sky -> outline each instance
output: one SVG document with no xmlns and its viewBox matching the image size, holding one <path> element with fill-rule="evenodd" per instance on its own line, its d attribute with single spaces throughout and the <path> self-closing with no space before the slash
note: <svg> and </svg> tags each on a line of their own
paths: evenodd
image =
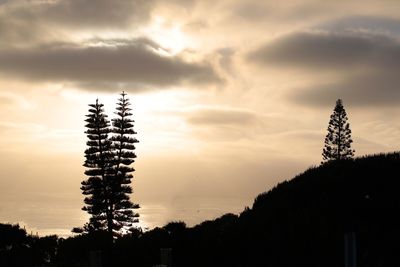
<svg viewBox="0 0 400 267">
<path fill-rule="evenodd" d="M 84 205 L 79 183 L 85 179 L 83 166 L 86 143 L 84 121 L 89 106 L 98 98 L 111 119 L 121 90 L 127 93 L 132 105 L 138 141 L 131 200 L 141 206 L 139 227 L 150 229 L 174 221 L 184 221 L 190 226 L 229 213 L 239 214 L 246 206 L 251 206 L 255 197 L 310 167 L 319 165 L 329 119 L 337 99 L 342 99 L 349 118 L 356 156 L 400 150 L 400 134 L 400 2 L 396 0 L 371 1 L 367 0 L 326 1 L 308 0 L 277 1 L 241 0 L 131 0 L 0 0 L 0 222 L 19 223 L 34 233 L 68 236 L 73 227 L 82 226 L 89 218 L 80 208 Z"/>
</svg>

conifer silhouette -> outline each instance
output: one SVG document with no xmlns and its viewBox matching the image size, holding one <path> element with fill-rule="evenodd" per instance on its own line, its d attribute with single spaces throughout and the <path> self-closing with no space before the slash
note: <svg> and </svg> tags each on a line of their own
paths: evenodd
<svg viewBox="0 0 400 267">
<path fill-rule="evenodd" d="M 324 163 L 332 160 L 349 159 L 354 157 L 354 151 L 351 147 L 351 143 L 352 143 L 350 126 L 348 122 L 348 118 L 341 99 L 338 99 L 335 106 L 333 114 L 331 115 L 327 131 L 328 132 L 325 138 L 325 144 L 322 155 L 323 159 L 322 163 Z"/>
<path fill-rule="evenodd" d="M 124 227 L 129 227 L 138 220 L 139 215 L 132 210 L 138 209 L 140 205 L 131 203 L 129 196 L 132 192 L 131 181 L 133 177 L 131 173 L 135 170 L 130 166 L 136 157 L 134 152 L 135 148 L 134 144 L 138 142 L 138 140 L 132 136 L 136 134 L 133 128 L 134 120 L 130 119 L 132 115 L 129 100 L 126 96 L 125 92 L 122 92 L 115 113 L 117 117 L 111 121 L 113 126 L 112 130 L 113 134 L 111 138 L 114 157 L 114 181 L 112 185 L 112 211 L 114 217 L 114 221 L 111 227 L 117 231 Z"/>
<path fill-rule="evenodd" d="M 108 135 L 111 131 L 109 122 L 103 108 L 104 104 L 99 104 L 97 99 L 95 104 L 90 104 L 89 112 L 85 121 L 87 130 L 85 132 L 88 138 L 87 145 L 88 147 L 85 151 L 85 162 L 83 166 L 87 168 L 84 173 L 90 178 L 81 182 L 81 188 L 82 192 L 85 196 L 84 201 L 85 205 L 82 209 L 91 215 L 89 222 L 84 227 L 84 231 L 89 232 L 99 230 L 105 230 L 107 226 L 105 222 L 110 215 L 109 208 L 109 191 L 108 180 L 109 182 L 113 163 L 113 156 L 111 152 L 111 142 Z"/>
<path fill-rule="evenodd" d="M 131 183 L 133 168 L 129 166 L 133 163 L 136 156 L 134 152 L 135 148 L 134 144 L 139 141 L 132 136 L 137 133 L 133 130 L 133 123 L 130 105 L 125 93 L 123 92 L 117 106 L 115 113 L 117 117 L 112 120 L 112 128 L 103 109 L 103 104 L 99 104 L 97 99 L 95 104 L 90 104 L 89 113 L 86 117 L 86 132 L 88 139 L 87 144 L 88 148 L 85 151 L 85 174 L 89 177 L 81 183 L 81 187 L 82 193 L 86 196 L 84 200 L 85 205 L 82 209 L 91 215 L 89 222 L 85 224 L 83 228 L 74 228 L 73 232 L 79 232 L 107 231 L 112 237 L 120 234 L 123 228 L 126 230 L 134 223 L 138 221 L 139 215 L 132 210 L 138 209 L 140 205 L 131 203 L 129 196 L 132 192 Z"/>
</svg>

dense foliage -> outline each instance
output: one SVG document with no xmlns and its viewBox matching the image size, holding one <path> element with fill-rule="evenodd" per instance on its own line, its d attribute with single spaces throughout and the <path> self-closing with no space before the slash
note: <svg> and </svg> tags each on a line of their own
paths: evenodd
<svg viewBox="0 0 400 267">
<path fill-rule="evenodd" d="M 130 105 L 130 102 L 123 91 L 117 104 L 116 113 L 117 117 L 112 120 L 112 131 L 113 135 L 111 136 L 113 156 L 114 161 L 112 182 L 111 187 L 112 196 L 111 199 L 111 214 L 113 215 L 110 223 L 113 230 L 120 231 L 123 227 L 127 228 L 131 227 L 133 223 L 138 222 L 139 215 L 132 210 L 140 208 L 138 204 L 133 204 L 129 196 L 132 192 L 131 181 L 133 177 L 131 173 L 135 170 L 130 165 L 135 162 L 136 155 L 134 152 L 135 148 L 134 144 L 138 142 L 138 140 L 132 136 L 136 134 L 133 128 L 134 127 Z"/>
<path fill-rule="evenodd" d="M 85 151 L 85 161 L 84 166 L 86 167 L 85 174 L 89 178 L 81 182 L 81 191 L 86 196 L 84 200 L 85 206 L 81 209 L 91 214 L 90 221 L 83 227 L 86 232 L 98 230 L 113 229 L 109 222 L 112 217 L 110 203 L 111 192 L 110 185 L 112 178 L 113 157 L 111 147 L 112 143 L 109 139 L 109 133 L 111 132 L 106 114 L 104 114 L 103 104 L 99 104 L 97 99 L 95 104 L 90 104 L 89 114 L 87 116 L 85 128 L 87 128 L 86 132 L 88 140 L 87 143 L 88 148 Z"/>
<path fill-rule="evenodd" d="M 89 113 L 86 120 L 87 148 L 85 151 L 85 174 L 89 177 L 82 182 L 81 190 L 85 196 L 83 210 L 88 212 L 91 216 L 89 222 L 82 228 L 76 228 L 72 230 L 79 233 L 84 232 L 89 233 L 97 231 L 108 231 L 110 236 L 117 236 L 128 230 L 134 223 L 138 221 L 138 214 L 134 212 L 134 209 L 139 209 L 139 205 L 133 203 L 130 199 L 130 194 L 132 193 L 131 180 L 133 176 L 131 173 L 135 170 L 130 166 L 136 157 L 134 152 L 135 148 L 134 144 L 138 142 L 133 136 L 137 133 L 133 130 L 133 123 L 130 105 L 125 93 L 123 92 L 117 104 L 116 113 L 116 117 L 112 121 L 112 128 L 107 116 L 104 112 L 103 104 L 98 103 L 90 104 Z"/>
<path fill-rule="evenodd" d="M 55 236 L 40 237 L 33 235 L 28 235 L 25 229 L 22 228 L 18 225 L 4 224 L 0 224 L 0 267 L 23 267 L 46 266 L 52 266 L 52 262 L 55 262 L 60 239 Z"/>
<path fill-rule="evenodd" d="M 325 140 L 325 144 L 322 155 L 323 157 L 323 162 L 327 162 L 332 160 L 349 159 L 354 157 L 354 153 L 355 151 L 351 148 L 351 144 L 353 141 L 351 137 L 351 131 L 350 126 L 348 122 L 348 118 L 341 99 L 338 99 L 335 106 L 333 114 L 331 115 L 329 123 Z"/>
</svg>

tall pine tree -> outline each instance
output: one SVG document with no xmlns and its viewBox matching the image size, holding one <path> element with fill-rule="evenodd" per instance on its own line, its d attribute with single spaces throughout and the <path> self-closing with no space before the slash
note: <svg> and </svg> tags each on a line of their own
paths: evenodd
<svg viewBox="0 0 400 267">
<path fill-rule="evenodd" d="M 115 113 L 117 117 L 112 120 L 113 129 L 112 127 L 113 136 L 111 137 L 115 162 L 114 167 L 114 181 L 112 185 L 112 198 L 113 222 L 112 226 L 113 230 L 118 231 L 123 227 L 127 228 L 132 226 L 132 224 L 138 221 L 139 214 L 134 212 L 134 210 L 139 208 L 139 204 L 133 204 L 130 200 L 129 194 L 132 194 L 131 180 L 133 177 L 134 168 L 129 166 L 135 161 L 136 155 L 134 152 L 135 148 L 134 144 L 139 141 L 133 137 L 136 133 L 133 128 L 134 119 L 130 119 L 132 115 L 129 100 L 126 96 L 125 92 L 122 92 L 121 97 L 118 101 L 116 111 Z"/>
<path fill-rule="evenodd" d="M 135 170 L 130 166 L 136 157 L 134 152 L 135 148 L 134 144 L 139 142 L 132 136 L 137 133 L 133 130 L 133 123 L 129 100 L 125 96 L 127 95 L 123 92 L 117 106 L 115 113 L 117 117 L 112 120 L 112 128 L 103 109 L 103 104 L 99 104 L 97 99 L 95 104 L 91 104 L 89 110 L 86 121 L 86 132 L 88 139 L 87 144 L 88 148 L 85 151 L 85 174 L 89 177 L 81 183 L 81 187 L 82 193 L 86 196 L 84 200 L 85 205 L 82 209 L 91 215 L 89 222 L 85 224 L 83 228 L 74 228 L 73 232 L 83 232 L 106 231 L 112 236 L 120 234 L 122 230 L 131 227 L 133 223 L 137 222 L 139 215 L 133 211 L 140 206 L 132 203 L 129 196 L 132 192 L 131 181 L 133 177 L 131 173 Z"/>
<path fill-rule="evenodd" d="M 325 144 L 322 155 L 323 157 L 323 163 L 334 160 L 346 159 L 350 159 L 354 157 L 354 151 L 351 147 L 351 143 L 352 143 L 350 126 L 348 122 L 348 118 L 341 99 L 338 99 L 335 106 L 333 114 L 331 115 L 327 131 L 328 131 L 325 140 Z"/>
</svg>

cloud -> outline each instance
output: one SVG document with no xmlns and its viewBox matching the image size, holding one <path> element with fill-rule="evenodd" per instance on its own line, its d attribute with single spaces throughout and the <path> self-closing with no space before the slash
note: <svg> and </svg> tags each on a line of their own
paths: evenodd
<svg viewBox="0 0 400 267">
<path fill-rule="evenodd" d="M 11 19 L 18 22 L 23 23 L 28 21 L 34 24 L 48 24 L 51 26 L 57 26 L 77 28 L 104 28 L 108 29 L 131 26 L 148 21 L 154 1 L 150 0 L 136 0 L 132 1 L 118 0 L 111 1 L 105 0 L 98 0 L 94 1 L 88 0 L 71 0 L 67 1 L 57 0 L 55 1 L 24 1 L 6 2 L 3 7 L 3 11 L 0 15 L 2 18 Z"/>
<path fill-rule="evenodd" d="M 257 119 L 257 115 L 251 111 L 235 109 L 210 108 L 209 108 L 202 108 L 190 113 L 187 117 L 187 121 L 192 124 L 197 125 L 247 125 L 255 123 Z"/>
<path fill-rule="evenodd" d="M 294 88 L 286 95 L 291 101 L 305 105 L 320 106 L 331 106 L 337 98 L 342 98 L 349 104 L 356 106 L 392 106 L 400 104 L 400 91 L 398 87 L 400 80 L 397 71 L 400 66 L 400 41 L 393 36 L 374 31 L 365 30 L 349 30 L 342 24 L 335 22 L 330 25 L 335 28 L 344 30 L 339 32 L 335 31 L 322 31 L 298 32 L 287 35 L 268 43 L 247 55 L 247 59 L 259 66 L 269 67 L 286 70 L 298 70 L 305 71 L 312 77 L 313 81 L 309 86 Z M 329 82 L 321 82 L 324 73 L 334 73 Z"/>
<path fill-rule="evenodd" d="M 131 32 L 149 23 L 151 14 L 155 1 L 149 0 L 135 0 L 131 1 L 119 0 L 112 1 L 106 0 L 98 0 L 94 1 L 86 0 L 65 0 L 43 1 L 39 0 L 27 1 L 16 0 L 14 1 L 7 1 L 0 5 L 0 47 L 30 47 L 34 45 L 56 41 L 76 39 L 80 36 L 94 35 L 104 33 L 117 32 Z"/>
<path fill-rule="evenodd" d="M 345 17 L 335 20 L 329 21 L 322 23 L 316 27 L 324 30 L 337 32 L 344 31 L 352 30 L 367 31 L 373 32 L 390 34 L 400 36 L 400 20 L 395 18 L 388 17 L 374 16 L 363 16 L 351 16 Z"/>
<path fill-rule="evenodd" d="M 132 1 L 120 0 L 115 0 L 111 1 L 107 0 L 97 0 L 94 2 L 91 0 L 71 0 L 67 1 L 59 1 L 49 5 L 38 14 L 50 16 L 46 19 L 65 25 L 70 25 L 76 27 L 88 26 L 91 27 L 111 28 L 123 26 L 128 26 L 131 24 L 141 23 L 149 18 L 149 14 L 154 1 L 150 0 L 136 0 Z"/>
<path fill-rule="evenodd" d="M 233 57 L 234 57 L 236 52 L 234 48 L 227 47 L 225 48 L 221 48 L 217 50 L 217 54 L 218 53 L 220 57 L 219 60 L 219 64 L 223 70 L 230 74 L 234 74 L 234 69 L 235 69 Z"/>
<path fill-rule="evenodd" d="M 268 16 L 265 15 L 271 15 L 271 11 L 268 6 L 264 3 L 260 1 L 255 2 L 253 1 L 241 1 L 233 4 L 232 13 L 233 16 L 252 21 L 256 21 L 264 19 Z"/>
<path fill-rule="evenodd" d="M 232 19 L 240 20 L 247 23 L 255 23 L 259 24 L 264 22 L 285 23 L 299 21 L 306 21 L 319 16 L 320 18 L 321 14 L 326 14 L 327 10 L 337 9 L 340 5 L 333 6 L 328 3 L 322 3 L 319 1 L 309 0 L 293 1 L 295 0 L 279 3 L 272 1 L 227 1 L 231 6 L 231 10 Z"/>
<path fill-rule="evenodd" d="M 192 136 L 199 140 L 207 140 L 207 142 L 220 142 L 233 141 L 243 139 L 250 139 L 256 135 L 256 132 L 261 133 L 264 127 L 264 123 L 261 118 L 260 115 L 250 110 L 242 109 L 238 109 L 226 107 L 203 106 L 205 107 L 197 107 L 183 112 L 179 114 L 183 117 L 190 126 L 192 132 Z"/>
<path fill-rule="evenodd" d="M 332 106 L 336 100 L 336 99 L 341 98 L 348 104 L 354 106 L 363 107 L 378 106 L 382 107 L 393 106 L 398 106 L 400 103 L 400 91 L 399 87 L 400 83 L 400 77 L 394 73 L 387 73 L 383 72 L 366 73 L 358 75 L 353 75 L 337 82 L 325 84 L 315 84 L 305 88 L 298 88 L 289 93 L 288 98 L 295 102 L 306 105 L 317 106 Z"/>
<path fill-rule="evenodd" d="M 226 106 L 200 106 L 181 112 L 177 112 L 177 115 L 181 116 L 190 126 L 192 136 L 201 141 L 212 142 L 235 142 L 236 145 L 238 140 L 254 142 L 257 139 L 286 131 L 290 128 L 290 124 L 294 122 L 290 119 L 274 114 L 273 115 L 260 113 L 249 109 L 237 108 Z"/>
<path fill-rule="evenodd" d="M 337 70 L 346 72 L 351 68 L 370 68 L 391 67 L 400 66 L 400 44 L 398 40 L 389 36 L 375 33 L 351 31 L 343 32 L 311 31 L 313 32 L 298 32 L 287 35 L 266 44 L 247 55 L 248 60 L 259 65 L 276 67 L 297 68 L 308 70 Z"/>
<path fill-rule="evenodd" d="M 87 46 L 83 47 L 67 44 L 55 44 L 33 49 L 4 49 L 0 51 L 0 73 L 4 76 L 12 76 L 27 80 L 74 83 L 79 84 L 94 84 L 127 83 L 140 85 L 165 86 L 171 86 L 183 84 L 194 84 L 199 85 L 219 82 L 220 80 L 210 64 L 206 62 L 187 62 L 180 56 L 164 56 L 157 52 L 161 49 L 150 40 L 143 38 L 116 43 L 114 42 L 99 46 Z"/>
<path fill-rule="evenodd" d="M 89 91 L 93 91 L 100 92 L 98 91 L 109 92 L 115 92 L 128 91 L 137 93 L 146 92 L 152 90 L 154 90 L 154 86 L 147 84 L 143 84 L 132 82 L 125 82 L 103 81 L 100 82 L 96 81 L 91 81 L 89 82 L 76 82 L 68 83 L 64 84 L 66 88 L 71 87 L 77 87 L 84 90 Z"/>
</svg>

